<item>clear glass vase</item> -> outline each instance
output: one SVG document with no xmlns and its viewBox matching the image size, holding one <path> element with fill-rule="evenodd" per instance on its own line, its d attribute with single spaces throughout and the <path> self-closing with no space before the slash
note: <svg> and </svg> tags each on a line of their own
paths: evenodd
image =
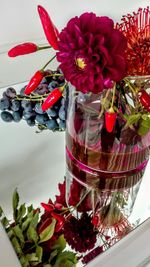
<svg viewBox="0 0 150 267">
<path fill-rule="evenodd" d="M 78 212 L 91 212 L 96 217 L 98 230 L 104 233 L 111 229 L 119 234 L 120 228 L 128 225 L 127 220 L 132 211 L 133 207 L 149 157 L 150 147 L 150 131 L 141 137 L 138 133 L 136 127 L 131 126 L 127 126 L 123 119 L 118 116 L 114 130 L 110 133 L 106 131 L 105 124 L 105 118 L 102 112 L 102 104 L 107 94 L 106 90 L 100 95 L 88 94 L 83 94 L 72 88 L 69 91 L 66 130 L 66 198 L 69 206 L 74 206 Z M 132 82 L 133 77 L 127 79 L 132 83 L 129 85 L 142 86 L 143 79 L 137 79 Z M 126 96 L 127 101 L 131 101 L 130 94 Z M 123 113 L 126 114 L 126 109 Z"/>
</svg>

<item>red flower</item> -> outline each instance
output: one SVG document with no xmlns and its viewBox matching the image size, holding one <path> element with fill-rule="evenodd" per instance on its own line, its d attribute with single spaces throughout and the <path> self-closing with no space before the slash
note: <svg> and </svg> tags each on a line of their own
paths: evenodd
<svg viewBox="0 0 150 267">
<path fill-rule="evenodd" d="M 64 74 L 67 80 L 71 82 L 75 86 L 77 90 L 84 92 L 82 93 L 90 92 L 97 93 L 101 92 L 104 88 L 104 84 L 112 84 L 111 81 L 118 81 L 122 79 L 125 75 L 125 65 L 124 53 L 126 46 L 126 40 L 122 33 L 115 29 L 113 21 L 107 17 L 98 17 L 93 13 L 85 13 L 78 17 L 72 18 L 67 25 L 62 31 L 59 36 L 59 51 L 57 54 L 57 59 L 61 62 L 60 67 Z"/>
<path fill-rule="evenodd" d="M 150 12 L 149 7 L 143 9 L 141 8 L 140 7 L 136 14 L 134 11 L 133 15 L 128 14 L 128 15 L 122 17 L 122 23 L 116 25 L 116 28 L 120 30 L 124 35 L 127 39 L 127 48 L 125 56 L 126 56 L 127 64 L 127 74 L 131 76 L 140 75 L 149 75 L 150 73 Z"/>
</svg>

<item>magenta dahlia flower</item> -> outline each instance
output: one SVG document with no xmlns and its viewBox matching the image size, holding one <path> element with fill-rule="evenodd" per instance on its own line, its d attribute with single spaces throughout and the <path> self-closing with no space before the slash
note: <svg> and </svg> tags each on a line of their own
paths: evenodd
<svg viewBox="0 0 150 267">
<path fill-rule="evenodd" d="M 57 54 L 57 59 L 60 63 L 60 67 L 64 74 L 66 78 L 71 84 L 75 86 L 77 90 L 81 91 L 84 93 L 90 92 L 97 93 L 101 92 L 108 85 L 113 84 L 112 82 L 116 82 L 120 80 L 125 76 L 125 72 L 126 66 L 124 55 L 126 47 L 126 39 L 120 31 L 114 28 L 114 23 L 110 18 L 106 17 L 98 17 L 93 13 L 85 13 L 78 17 L 72 18 L 67 25 L 62 31 L 59 36 L 59 51 Z"/>
</svg>

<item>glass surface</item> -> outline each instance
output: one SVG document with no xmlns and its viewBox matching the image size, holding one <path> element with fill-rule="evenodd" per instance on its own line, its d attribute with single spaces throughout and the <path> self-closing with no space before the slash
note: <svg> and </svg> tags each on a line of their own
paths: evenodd
<svg viewBox="0 0 150 267">
<path fill-rule="evenodd" d="M 19 123 L 5 123 L 0 120 L 0 204 L 4 209 L 7 215 L 12 214 L 11 201 L 13 190 L 17 187 L 22 202 L 33 203 L 35 207 L 39 206 L 41 202 L 46 202 L 51 197 L 53 200 L 58 191 L 57 187 L 58 183 L 63 181 L 65 172 L 65 138 L 64 133 L 54 133 L 47 130 L 36 135 L 36 128 L 27 126 L 25 122 L 23 121 Z M 132 213 L 129 220 L 136 225 L 140 223 L 150 216 L 150 200 L 149 196 L 150 180 L 150 161 L 146 168 L 144 176 Z M 20 84 L 17 88 L 21 88 L 24 85 Z M 1 88 L 0 94 L 3 90 Z"/>
</svg>

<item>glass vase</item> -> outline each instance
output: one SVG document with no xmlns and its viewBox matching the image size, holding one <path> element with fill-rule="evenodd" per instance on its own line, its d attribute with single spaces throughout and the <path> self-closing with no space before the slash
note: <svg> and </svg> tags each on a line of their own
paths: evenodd
<svg viewBox="0 0 150 267">
<path fill-rule="evenodd" d="M 102 105 L 108 93 L 105 89 L 100 95 L 88 94 L 83 94 L 75 90 L 75 88 L 70 88 L 69 92 L 67 113 L 66 134 L 66 198 L 69 206 L 74 206 L 78 214 L 81 212 L 92 212 L 97 227 L 101 233 L 107 234 L 108 231 L 114 232 L 118 234 L 128 227 L 128 218 L 131 214 L 142 179 L 149 158 L 150 144 L 150 134 L 149 132 L 141 136 L 137 133 L 137 129 L 131 125 L 127 126 L 123 118 L 118 117 L 114 128 L 112 132 L 107 131 L 105 125 L 105 118 Z M 127 80 L 131 86 L 139 86 L 147 85 L 144 79 L 140 77 L 135 79 L 129 77 Z M 131 103 L 130 95 L 130 91 L 125 97 Z M 122 99 L 122 111 L 124 106 L 124 116 L 127 113 Z M 112 96 L 110 92 L 110 100 Z"/>
</svg>

